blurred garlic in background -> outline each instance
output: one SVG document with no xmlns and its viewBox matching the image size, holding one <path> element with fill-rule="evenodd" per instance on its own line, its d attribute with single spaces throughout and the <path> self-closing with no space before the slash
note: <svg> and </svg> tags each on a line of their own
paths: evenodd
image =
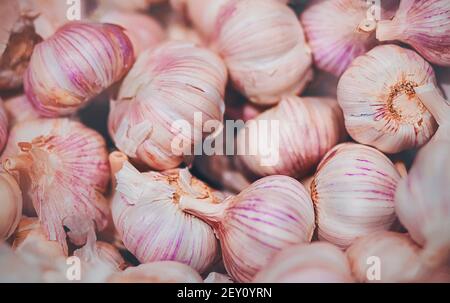
<svg viewBox="0 0 450 303">
<path fill-rule="evenodd" d="M 2 99 L 0 97 L 0 155 L 3 150 L 7 141 L 8 137 L 8 130 L 10 125 L 8 117 L 7 112 L 5 109 L 4 103 Z"/>
<path fill-rule="evenodd" d="M 9 238 L 13 233 L 18 225 L 21 218 L 22 208 L 22 194 L 20 189 L 15 179 L 11 175 L 4 171 L 0 171 L 0 242 Z"/>
</svg>

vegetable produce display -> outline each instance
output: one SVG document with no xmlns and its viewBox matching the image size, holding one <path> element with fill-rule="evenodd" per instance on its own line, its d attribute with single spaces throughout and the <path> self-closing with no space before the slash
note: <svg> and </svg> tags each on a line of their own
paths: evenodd
<svg viewBox="0 0 450 303">
<path fill-rule="evenodd" d="M 79 283 L 450 283 L 450 16 L 450 0 L 387 0 L 88 0 L 72 1 L 44 0 L 1 0 L 0 9 L 0 282 Z"/>
</svg>

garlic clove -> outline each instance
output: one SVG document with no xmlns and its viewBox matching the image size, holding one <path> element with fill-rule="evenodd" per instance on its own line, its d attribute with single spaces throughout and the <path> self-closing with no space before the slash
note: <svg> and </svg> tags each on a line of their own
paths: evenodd
<svg viewBox="0 0 450 303">
<path fill-rule="evenodd" d="M 295 245 L 287 248 L 276 254 L 266 267 L 263 268 L 256 276 L 253 281 L 257 283 L 346 283 L 353 282 L 348 262 L 344 253 L 338 248 L 328 243 L 322 242 L 312 242 L 314 243 Z"/>
<path fill-rule="evenodd" d="M 258 180 L 235 197 L 229 197 L 221 203 L 213 203 L 200 199 L 194 199 L 190 197 L 181 197 L 179 204 L 180 208 L 186 212 L 192 214 L 209 223 L 214 229 L 221 243 L 224 264 L 228 273 L 236 282 L 246 282 L 251 281 L 255 274 L 266 265 L 274 254 L 287 246 L 310 241 L 314 230 L 314 212 L 312 203 L 308 193 L 298 181 L 286 176 L 271 176 Z"/>
<path fill-rule="evenodd" d="M 311 194 L 315 207 L 319 239 L 330 242 L 342 248 L 350 246 L 358 237 L 372 233 L 379 230 L 387 230 L 392 226 L 396 218 L 394 207 L 394 195 L 400 176 L 392 162 L 383 154 L 374 148 L 354 143 L 343 143 L 336 146 L 327 153 L 319 165 L 311 186 Z"/>
<path fill-rule="evenodd" d="M 12 235 L 19 223 L 21 217 L 22 209 L 22 194 L 16 180 L 9 174 L 0 170 L 0 241 L 8 239 Z"/>
<path fill-rule="evenodd" d="M 384 20 L 378 23 L 376 34 L 377 39 L 381 41 L 397 40 L 409 44 L 427 60 L 437 65 L 450 66 L 450 55 L 448 51 L 450 44 L 450 39 L 448 34 L 450 30 L 450 2 L 443 0 L 416 1 L 412 0 L 401 0 L 399 8 L 395 16 L 392 20 Z"/>
<path fill-rule="evenodd" d="M 431 66 L 426 61 L 413 51 L 392 45 L 383 45 L 373 49 L 366 54 L 355 59 L 339 80 L 337 93 L 339 102 L 344 114 L 346 129 L 355 141 L 364 144 L 373 146 L 386 153 L 396 153 L 407 149 L 421 146 L 429 140 L 436 131 L 437 126 L 434 118 L 417 96 L 415 88 L 423 85 L 436 83 L 435 75 Z"/>
</svg>

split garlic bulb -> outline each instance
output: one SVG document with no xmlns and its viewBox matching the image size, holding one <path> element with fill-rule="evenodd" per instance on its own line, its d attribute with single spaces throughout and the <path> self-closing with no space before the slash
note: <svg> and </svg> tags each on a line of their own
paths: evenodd
<svg viewBox="0 0 450 303">
<path fill-rule="evenodd" d="M 133 267 L 128 268 L 122 272 L 114 274 L 109 277 L 108 282 L 115 283 L 202 283 L 203 281 L 200 275 L 190 267 L 182 263 L 171 261 L 161 261 L 159 262 L 154 262 Z"/>
<path fill-rule="evenodd" d="M 4 148 L 8 138 L 8 128 L 9 126 L 7 113 L 5 110 L 4 104 L 1 98 L 0 99 L 0 153 L 2 152 Z"/>
<path fill-rule="evenodd" d="M 167 42 L 152 50 L 148 50 L 141 54 L 134 66 L 124 80 L 119 92 L 117 100 L 111 101 L 111 110 L 109 118 L 109 127 L 110 133 L 117 147 L 129 157 L 144 163 L 154 169 L 161 170 L 177 167 L 183 160 L 183 155 L 191 152 L 193 145 L 202 142 L 205 123 L 210 120 L 222 122 L 224 109 L 223 99 L 227 75 L 226 69 L 221 59 L 209 50 L 184 42 Z M 174 149 L 174 142 L 182 137 L 182 147 Z M 184 121 L 183 125 L 175 125 L 177 121 Z M 196 122 L 196 116 L 200 116 L 201 123 Z"/>
<path fill-rule="evenodd" d="M 144 14 L 131 12 L 110 11 L 103 15 L 100 19 L 101 22 L 115 24 L 122 26 L 125 30 L 132 43 L 135 54 L 136 57 L 145 50 L 155 46 L 163 41 L 165 37 L 164 30 L 158 22 L 150 16 Z"/>
<path fill-rule="evenodd" d="M 21 95 L 5 100 L 4 107 L 8 117 L 9 123 L 11 127 L 18 123 L 23 121 L 28 120 L 36 119 L 40 117 L 38 112 L 34 108 L 25 95 Z M 0 121 L 2 121 L 1 115 L 1 104 L 0 107 Z M 1 131 L 1 125 L 0 127 L 0 133 Z"/>
<path fill-rule="evenodd" d="M 434 270 L 423 265 L 420 258 L 420 253 L 421 249 L 407 234 L 403 234 L 387 231 L 380 231 L 357 239 L 346 251 L 351 267 L 353 275 L 358 282 L 379 282 L 384 283 L 427 282 L 440 275 L 449 272 L 450 268 L 442 268 L 438 270 Z"/>
<path fill-rule="evenodd" d="M 313 97 L 301 97 L 292 96 L 283 98 L 279 104 L 257 116 L 246 128 L 240 130 L 237 139 L 237 150 L 245 151 L 246 147 L 259 146 L 254 155 L 249 152 L 240 153 L 239 160 L 243 162 L 244 166 L 258 176 L 264 176 L 276 174 L 288 175 L 294 177 L 301 177 L 309 173 L 319 162 L 327 151 L 344 139 L 346 134 L 342 112 L 336 100 L 331 98 Z M 274 163 L 265 163 L 266 158 L 274 156 Z M 260 145 L 266 138 L 270 138 L 267 147 Z M 272 121 L 278 122 L 278 128 L 272 125 Z M 265 127 L 258 122 L 265 122 L 270 125 Z M 256 121 L 256 132 L 252 129 L 255 125 Z"/>
<path fill-rule="evenodd" d="M 117 184 L 111 207 L 115 226 L 126 248 L 142 263 L 171 260 L 187 264 L 199 272 L 204 272 L 215 260 L 218 253 L 218 244 L 212 228 L 196 217 L 185 213 L 180 209 L 179 202 L 184 196 L 217 200 L 211 190 L 202 182 L 192 177 L 187 169 L 177 169 L 161 173 L 155 172 L 141 173 L 132 166 L 129 162 L 125 162 L 121 170 L 116 173 Z"/>
<path fill-rule="evenodd" d="M 300 17 L 305 30 L 308 43 L 312 49 L 314 61 L 317 67 L 325 71 L 333 74 L 339 76 L 343 73 L 354 58 L 364 54 L 371 49 L 377 44 L 375 37 L 375 31 L 377 24 L 375 17 L 368 19 L 369 9 L 368 1 L 360 0 L 337 0 L 333 1 L 313 0 L 302 13 Z M 380 13 L 382 18 L 386 18 L 392 15 L 399 1 L 395 0 L 384 0 L 380 2 Z"/>
<path fill-rule="evenodd" d="M 256 276 L 253 282 L 260 283 L 348 283 L 353 281 L 348 261 L 345 255 L 340 249 L 333 245 L 325 242 L 314 242 L 310 244 L 302 244 L 289 247 L 283 250 L 274 257 L 267 266 L 262 269 Z"/>
<path fill-rule="evenodd" d="M 275 0 L 222 0 L 218 1 L 198 0 L 187 0 L 187 6 L 188 14 L 195 27 L 200 31 L 211 45 L 223 58 L 229 70 L 231 79 L 235 87 L 252 101 L 261 104 L 274 104 L 279 102 L 281 97 L 285 95 L 294 95 L 300 93 L 312 78 L 312 60 L 310 50 L 306 44 L 302 27 L 294 12 L 287 6 Z"/>
<path fill-rule="evenodd" d="M 392 20 L 384 20 L 378 23 L 376 34 L 377 39 L 381 41 L 396 40 L 409 44 L 423 56 L 428 61 L 437 65 L 450 66 L 450 2 L 446 0 L 430 0 L 426 1 L 406 0 L 401 0 L 399 8 L 395 16 Z"/>
<path fill-rule="evenodd" d="M 74 221 L 69 225 L 65 225 L 65 220 L 70 216 L 76 215 L 83 218 L 95 220 L 98 229 L 102 229 L 106 223 L 106 216 L 108 212 L 105 199 L 102 194 L 106 192 L 110 177 L 108 162 L 108 157 L 104 139 L 96 132 L 75 121 L 64 118 L 57 119 L 42 119 L 26 121 L 15 125 L 12 130 L 3 157 L 3 166 L 7 171 L 18 175 L 19 181 L 24 197 L 24 203 L 33 204 L 49 240 L 57 240 L 67 252 L 66 234 L 64 230 L 64 226 L 72 230 L 77 227 L 78 222 Z M 83 244 L 78 234 L 72 233 L 70 240 L 76 244 Z"/>
<path fill-rule="evenodd" d="M 435 74 L 430 64 L 413 51 L 393 45 L 385 45 L 376 47 L 365 55 L 356 58 L 342 76 L 339 81 L 337 94 L 339 103 L 344 113 L 346 129 L 353 139 L 360 143 L 373 146 L 384 152 L 393 153 L 420 146 L 427 142 L 435 132 L 437 127 L 435 119 L 416 95 L 415 88 L 426 84 L 436 84 Z"/>
<path fill-rule="evenodd" d="M 327 153 L 320 163 L 311 185 L 311 194 L 316 211 L 319 239 L 328 241 L 342 248 L 346 248 L 358 237 L 380 230 L 390 229 L 396 218 L 394 207 L 394 196 L 397 184 L 400 176 L 392 162 L 383 154 L 376 149 L 363 145 L 352 143 L 343 143 L 336 146 Z"/>
<path fill-rule="evenodd" d="M 420 150 L 407 177 L 403 178 L 398 185 L 395 197 L 395 205 L 397 214 L 401 222 L 407 229 L 411 236 L 416 242 L 424 247 L 422 254 L 423 261 L 430 266 L 438 266 L 444 264 L 449 264 L 450 258 L 450 200 L 448 187 L 450 183 L 450 141 L 440 140 L 434 140 Z"/>
<path fill-rule="evenodd" d="M 15 230 L 18 225 L 21 218 L 22 210 L 22 194 L 20 189 L 14 177 L 9 174 L 5 172 L 0 172 L 0 241 L 5 240 L 11 236 Z"/>
<path fill-rule="evenodd" d="M 35 47 L 27 70 L 24 76 L 24 86 L 26 95 L 40 114 L 46 116 L 67 115 L 73 113 L 105 89 L 122 78 L 134 62 L 134 57 L 132 44 L 122 28 L 116 25 L 108 24 L 80 22 L 72 22 L 63 26 L 52 36 Z"/>
<path fill-rule="evenodd" d="M 181 209 L 198 217 L 212 226 L 221 243 L 224 264 L 228 273 L 237 282 L 250 282 L 255 274 L 267 264 L 274 254 L 287 246 L 310 241 L 314 230 L 314 209 L 309 194 L 299 182 L 287 176 L 268 176 L 257 181 L 236 196 L 229 197 L 220 203 L 212 203 L 206 199 L 194 199 L 190 197 L 181 197 L 179 204 Z"/>
</svg>

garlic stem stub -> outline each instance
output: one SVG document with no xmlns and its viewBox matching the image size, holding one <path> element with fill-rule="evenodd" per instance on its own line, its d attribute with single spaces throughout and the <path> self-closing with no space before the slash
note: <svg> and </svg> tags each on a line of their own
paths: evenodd
<svg viewBox="0 0 450 303">
<path fill-rule="evenodd" d="M 131 67 L 134 62 L 133 46 L 123 28 L 117 25 L 85 22 L 71 22 L 61 27 L 49 38 L 35 46 L 27 71 L 24 76 L 24 87 L 26 95 L 37 111 L 44 116 L 52 117 L 72 114 L 82 107 L 91 99 L 122 78 Z"/>
<path fill-rule="evenodd" d="M 66 234 L 64 230 L 64 225 L 72 231 L 70 238 L 74 244 L 82 244 L 83 238 L 74 232 L 80 222 L 74 221 L 69 225 L 63 224 L 67 217 L 76 215 L 82 218 L 95 220 L 98 229 L 103 229 L 106 224 L 108 209 L 103 195 L 106 191 L 110 178 L 105 140 L 96 132 L 75 121 L 64 118 L 57 119 L 42 119 L 26 121 L 18 124 L 13 127 L 8 143 L 3 156 L 3 166 L 5 170 L 17 176 L 24 196 L 24 202 L 32 203 L 49 240 L 57 240 L 67 254 Z"/>
<path fill-rule="evenodd" d="M 142 163 L 154 169 L 161 170 L 175 168 L 183 162 L 184 155 L 188 154 L 192 155 L 192 147 L 196 144 L 201 143 L 207 134 L 205 127 L 206 122 L 212 120 L 221 124 L 223 119 L 224 107 L 223 99 L 227 77 L 226 67 L 218 56 L 207 49 L 196 46 L 190 43 L 177 41 L 164 43 L 155 49 L 149 49 L 142 53 L 133 67 L 125 78 L 120 88 L 117 100 L 112 100 L 109 118 L 109 131 L 118 149 L 137 162 Z M 178 148 L 177 141 L 182 141 Z"/>
<path fill-rule="evenodd" d="M 393 45 L 382 45 L 374 48 L 366 54 L 355 59 L 339 80 L 337 93 L 338 101 L 343 111 L 347 131 L 354 140 L 360 143 L 373 146 L 386 153 L 396 153 L 408 149 L 422 146 L 431 138 L 436 131 L 438 125 L 427 107 L 419 100 L 414 88 L 428 84 L 436 85 L 435 74 L 430 64 L 412 50 L 406 49 Z M 439 100 L 429 102 L 440 102 Z"/>
<path fill-rule="evenodd" d="M 295 245 L 287 248 L 278 253 L 256 276 L 253 282 L 260 283 L 349 283 L 353 282 L 348 261 L 344 253 L 338 248 L 330 243 L 322 242 L 314 242 L 312 243 Z"/>
<path fill-rule="evenodd" d="M 218 244 L 212 228 L 203 221 L 194 216 L 184 213 L 179 207 L 180 199 L 186 196 L 195 199 L 204 199 L 205 205 L 208 201 L 219 202 L 213 192 L 207 185 L 191 176 L 187 169 L 176 169 L 160 173 L 156 172 L 141 173 L 128 162 L 125 162 L 121 170 L 116 173 L 117 184 L 111 206 L 114 223 L 121 239 L 128 250 L 142 263 L 148 263 L 158 261 L 177 261 L 188 265 L 202 273 L 212 265 L 218 255 Z"/>
<path fill-rule="evenodd" d="M 239 159 L 250 171 L 259 176 L 278 174 L 286 175 L 298 178 L 312 172 L 312 170 L 332 147 L 344 140 L 346 134 L 342 112 L 336 100 L 328 97 L 300 97 L 293 96 L 283 98 L 280 103 L 259 115 L 243 129 L 238 133 L 237 142 L 238 150 L 249 151 L 254 147 L 258 146 L 256 153 L 244 152 L 239 153 Z M 260 144 L 268 137 L 267 147 Z M 268 158 L 272 156 L 274 160 L 273 163 L 269 163 Z M 260 122 L 266 122 L 270 126 L 264 127 Z M 256 132 L 252 128 L 257 125 Z"/>
<path fill-rule="evenodd" d="M 450 66 L 450 2 L 446 0 L 429 0 L 425 1 L 407 0 L 401 0 L 399 8 L 395 16 L 392 20 L 384 20 L 378 23 L 376 36 L 379 41 L 389 41 L 396 40 L 410 45 L 428 61 L 435 64 L 445 66 Z"/>
<path fill-rule="evenodd" d="M 237 282 L 248 282 L 252 280 L 255 274 L 265 266 L 276 252 L 290 245 L 302 243 L 310 241 L 314 230 L 314 212 L 312 202 L 308 192 L 297 180 L 286 176 L 270 176 L 258 180 L 236 196 L 232 196 L 226 199 L 221 203 L 212 203 L 203 199 L 194 199 L 190 197 L 181 197 L 179 204 L 180 208 L 186 212 L 194 215 L 211 225 L 220 240 L 224 264 L 229 275 Z"/>
<path fill-rule="evenodd" d="M 327 153 L 319 165 L 311 185 L 311 194 L 315 207 L 319 239 L 330 242 L 342 248 L 350 246 L 358 237 L 372 233 L 376 231 L 390 229 L 396 218 L 394 207 L 394 195 L 400 176 L 392 162 L 382 153 L 371 147 L 354 143 L 343 143 L 336 146 Z"/>
<path fill-rule="evenodd" d="M 9 238 L 13 233 L 18 225 L 21 218 L 22 208 L 22 194 L 16 180 L 11 175 L 6 172 L 0 171 L 0 242 Z"/>
<path fill-rule="evenodd" d="M 432 267 L 437 267 L 445 264 L 449 264 L 450 258 L 450 203 L 448 187 L 450 183 L 450 141 L 442 140 L 434 140 L 420 150 L 407 177 L 403 178 L 398 185 L 395 197 L 395 206 L 397 214 L 401 222 L 406 228 L 414 241 L 423 246 L 422 261 Z"/>
</svg>

